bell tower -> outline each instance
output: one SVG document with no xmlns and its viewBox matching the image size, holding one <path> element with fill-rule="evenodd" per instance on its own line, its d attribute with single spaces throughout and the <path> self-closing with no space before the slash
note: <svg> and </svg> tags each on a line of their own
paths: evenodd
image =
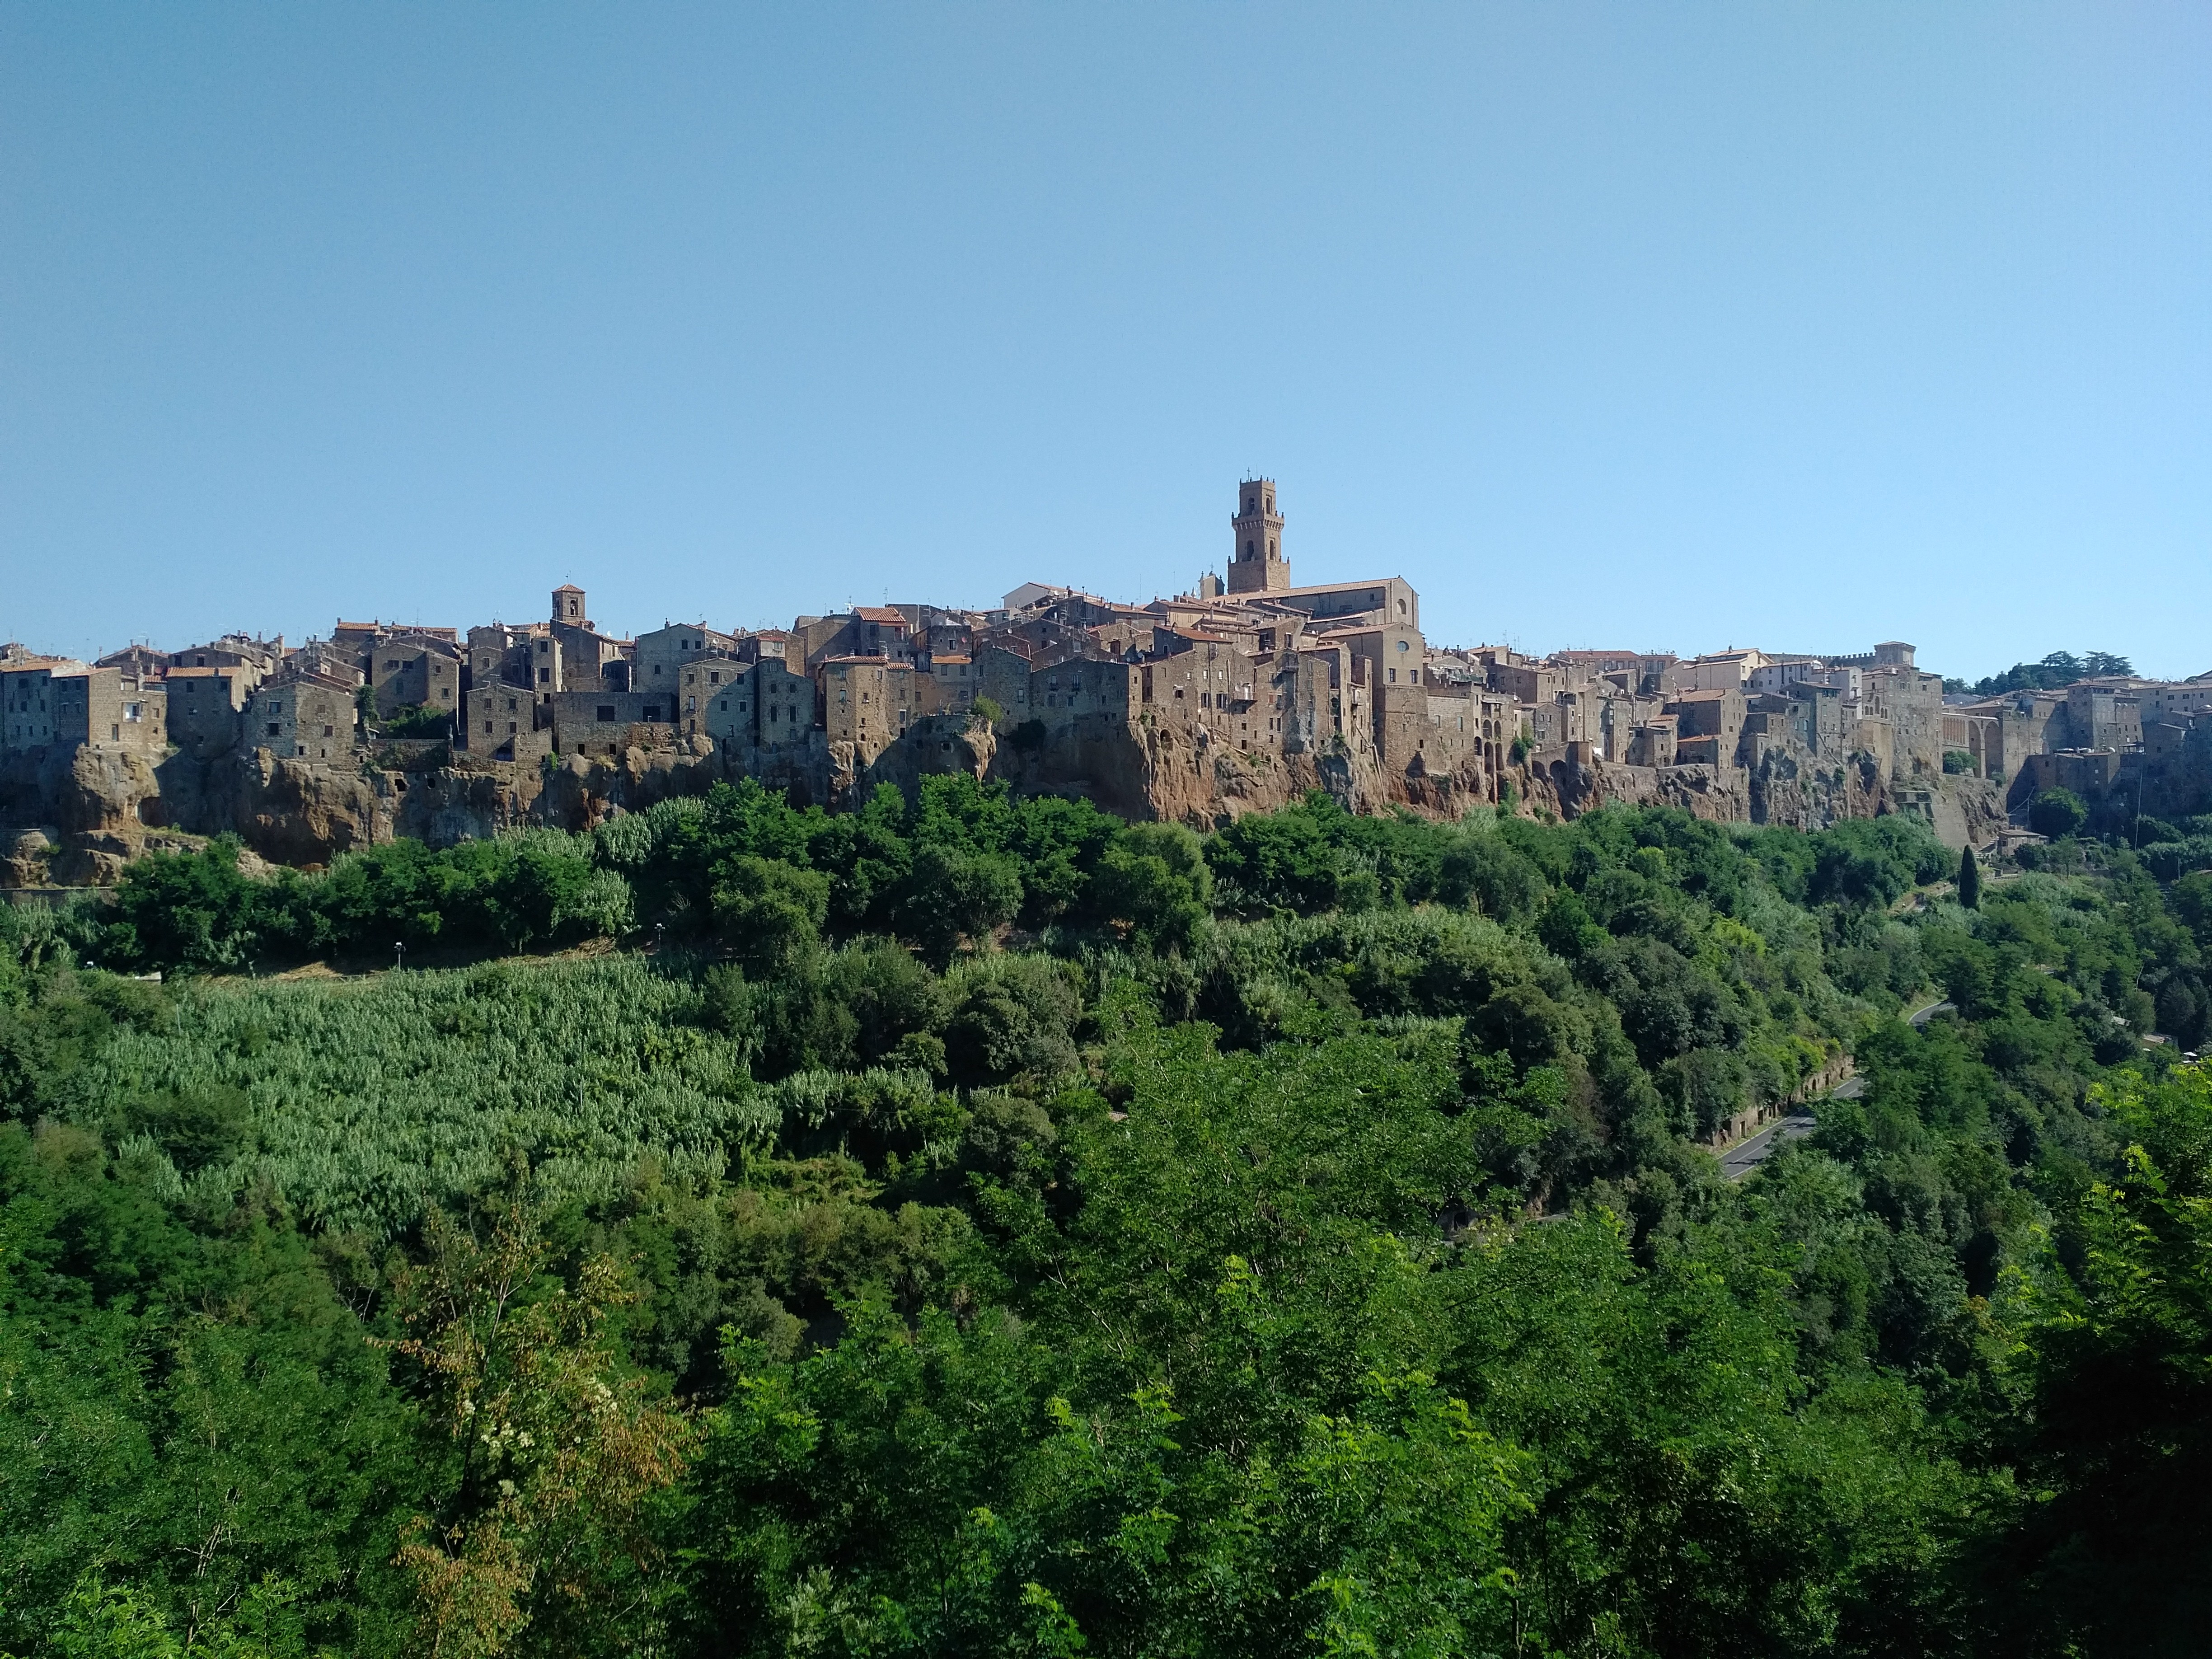
<svg viewBox="0 0 2212 1659">
<path fill-rule="evenodd" d="M 1227 570 L 1227 589 L 1232 594 L 1279 591 L 1291 586 L 1287 562 L 1281 554 L 1281 532 L 1285 520 L 1276 507 L 1274 482 L 1269 478 L 1249 479 L 1239 484 L 1239 509 L 1231 518 L 1235 542 Z"/>
</svg>

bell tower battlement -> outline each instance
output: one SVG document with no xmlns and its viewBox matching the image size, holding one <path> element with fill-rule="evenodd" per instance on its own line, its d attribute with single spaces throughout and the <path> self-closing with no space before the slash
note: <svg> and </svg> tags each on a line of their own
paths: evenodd
<svg viewBox="0 0 2212 1659">
<path fill-rule="evenodd" d="M 1276 506 L 1275 483 L 1270 478 L 1244 480 L 1239 486 L 1239 507 L 1231 520 L 1235 538 L 1227 572 L 1227 589 L 1232 594 L 1279 591 L 1291 586 L 1287 562 L 1281 554 L 1281 533 L 1285 520 Z"/>
</svg>

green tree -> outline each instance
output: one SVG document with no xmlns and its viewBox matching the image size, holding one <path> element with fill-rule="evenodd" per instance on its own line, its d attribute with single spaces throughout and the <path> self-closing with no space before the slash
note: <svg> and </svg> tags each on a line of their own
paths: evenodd
<svg viewBox="0 0 2212 1659">
<path fill-rule="evenodd" d="M 694 1437 L 681 1411 L 620 1367 L 607 1328 L 614 1310 L 635 1299 L 611 1261 L 587 1258 L 574 1288 L 540 1282 L 549 1254 L 526 1193 L 519 1189 L 491 1219 L 485 1237 L 435 1212 L 424 1230 L 424 1260 L 401 1267 L 391 1285 L 394 1317 L 406 1334 L 388 1345 L 415 1370 L 434 1422 L 459 1459 L 458 1481 L 434 1512 L 417 1516 L 398 1554 L 422 1612 L 423 1650 L 441 1659 L 504 1653 L 527 1626 L 534 1646 L 552 1651 L 589 1651 L 609 1641 L 632 1647 L 651 1637 L 658 1559 L 644 1525 L 646 1503 L 680 1476 Z"/>
<path fill-rule="evenodd" d="M 1139 949 L 1164 953 L 1190 949 L 1209 914 L 1213 879 L 1201 842 L 1193 832 L 1180 824 L 1133 824 L 1122 831 L 1098 863 L 1093 904 L 1099 914 Z"/>
<path fill-rule="evenodd" d="M 1014 858 L 999 852 L 969 851 L 943 845 L 928 845 L 918 851 L 900 908 L 902 933 L 917 941 L 925 956 L 941 967 L 951 960 L 963 939 L 986 945 L 995 929 L 1018 915 L 1024 897 L 1020 866 Z"/>
<path fill-rule="evenodd" d="M 2075 834 L 2087 820 L 2088 813 L 2086 805 L 2072 792 L 2060 787 L 2040 792 L 2032 802 L 2029 812 L 2030 827 L 2039 833 L 2054 840 Z"/>
<path fill-rule="evenodd" d="M 712 894 L 716 929 L 750 973 L 763 976 L 793 974 L 811 962 L 820 948 L 820 930 L 828 913 L 831 882 L 827 876 L 776 860 L 745 854 L 726 860 L 720 867 Z"/>
<path fill-rule="evenodd" d="M 1981 893 L 1981 877 L 1972 848 L 1970 845 L 1962 848 L 1956 884 L 1958 901 L 1964 908 L 1975 909 L 1979 908 Z"/>
<path fill-rule="evenodd" d="M 2157 1084 L 2124 1080 L 2104 1101 L 2130 1138 L 2122 1168 L 2108 1179 L 2090 1182 L 2054 1234 L 2039 1272 L 2021 1285 L 2024 1345 L 2014 1364 L 2030 1389 L 2021 1448 L 2029 1488 L 2048 1495 L 2027 1507 L 1995 1561 L 1991 1610 L 2031 1651 L 2200 1652 L 2212 1635 L 2212 1069 L 2192 1065 Z"/>
</svg>

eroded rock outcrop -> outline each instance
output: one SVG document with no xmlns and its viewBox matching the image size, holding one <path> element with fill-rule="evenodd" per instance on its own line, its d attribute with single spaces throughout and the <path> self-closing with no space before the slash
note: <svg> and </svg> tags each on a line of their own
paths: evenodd
<svg viewBox="0 0 2212 1659">
<path fill-rule="evenodd" d="M 1029 738 L 952 719 L 926 719 L 868 761 L 851 744 L 819 742 L 779 755 L 740 757 L 705 738 L 522 764 L 455 758 L 439 749 L 396 766 L 276 759 L 265 749 L 203 761 L 179 753 L 155 766 L 136 756 L 90 749 L 52 756 L 12 756 L 0 769 L 0 885 L 111 884 L 131 857 L 229 832 L 270 863 L 307 867 L 397 836 L 441 847 L 529 826 L 588 831 L 607 817 L 748 775 L 805 804 L 854 809 L 884 783 L 911 793 L 927 775 L 958 772 L 1032 792 L 1084 798 L 1122 817 L 1168 819 L 1204 828 L 1288 805 L 1318 788 L 1357 812 L 1401 808 L 1449 819 L 1504 798 L 1567 819 L 1608 803 L 1677 807 L 1707 821 L 1767 823 L 1815 830 L 1843 819 L 1907 811 L 1928 819 L 1948 846 L 1986 841 L 2004 822 L 2001 789 L 1972 776 L 1892 780 L 1869 756 L 1823 768 L 1771 752 L 1756 767 L 1629 767 L 1589 759 L 1584 747 L 1533 754 L 1492 774 L 1476 760 L 1431 769 L 1419 756 L 1401 774 L 1379 767 L 1370 751 L 1246 752 L 1204 732 L 1097 715 Z"/>
</svg>

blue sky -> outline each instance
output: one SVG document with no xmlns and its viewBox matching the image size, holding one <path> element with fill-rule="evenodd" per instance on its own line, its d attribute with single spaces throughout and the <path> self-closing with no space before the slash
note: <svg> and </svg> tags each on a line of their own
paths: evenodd
<svg viewBox="0 0 2212 1659">
<path fill-rule="evenodd" d="M 676 617 L 750 626 L 886 597 L 980 604 L 1030 578 L 1146 599 L 1221 563 L 1237 478 L 1277 477 L 1297 580 L 1405 574 L 1440 643 L 1835 650 L 1910 638 L 1926 665 L 1974 677 L 2055 648 L 2122 650 L 2152 673 L 2212 665 L 2212 9 L 2098 5 L 806 6 L 10 5 L 0 11 L 0 635 L 73 653 L 249 628 L 324 634 L 338 614 L 443 623 L 535 618 L 555 582 L 583 582 L 601 624 L 625 633 Z"/>
</svg>

